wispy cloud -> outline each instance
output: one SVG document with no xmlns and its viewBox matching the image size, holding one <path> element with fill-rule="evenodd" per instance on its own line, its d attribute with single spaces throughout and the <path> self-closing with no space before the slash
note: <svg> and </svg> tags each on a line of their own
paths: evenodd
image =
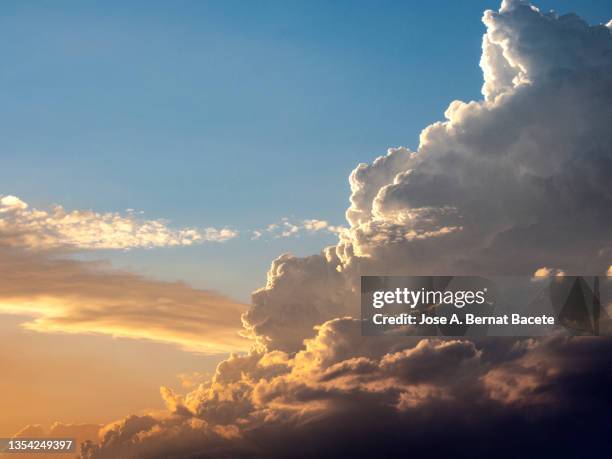
<svg viewBox="0 0 612 459">
<path fill-rule="evenodd" d="M 90 210 L 78 210 L 68 211 L 58 204 L 47 210 L 40 210 L 32 208 L 16 196 L 0 196 L 0 245 L 12 247 L 21 247 L 36 250 L 55 249 L 59 248 L 92 250 L 97 249 L 122 249 L 179 246 L 186 246 L 206 242 L 224 242 L 238 236 L 238 231 L 228 228 L 170 228 L 166 220 L 161 219 L 149 220 L 142 218 L 129 209 L 125 214 L 115 212 L 109 213 L 100 213 Z"/>
<path fill-rule="evenodd" d="M 303 234 L 330 233 L 338 234 L 346 229 L 341 226 L 335 226 L 324 220 L 314 219 L 294 220 L 284 216 L 280 221 L 270 224 L 264 229 L 258 230 L 253 232 L 253 239 L 257 239 L 261 237 L 264 232 L 275 238 L 286 238 L 298 236 Z"/>
<path fill-rule="evenodd" d="M 187 350 L 210 354 L 244 350 L 248 347 L 246 340 L 239 336 L 240 318 L 247 306 L 213 291 L 196 289 L 180 282 L 167 282 L 150 279 L 133 273 L 113 269 L 105 263 L 52 258 L 43 253 L 26 253 L 22 250 L 0 249 L 0 313 L 31 317 L 22 325 L 28 329 L 40 332 L 95 334 L 159 341 L 177 345 Z"/>
<path fill-rule="evenodd" d="M 67 211 L 62 205 L 55 205 L 45 210 L 35 209 L 18 197 L 11 195 L 0 195 L 0 246 L 35 250 L 64 249 L 69 250 L 126 249 L 143 248 L 189 246 L 204 243 L 222 243 L 239 237 L 241 232 L 230 227 L 219 228 L 211 227 L 199 228 L 191 227 L 175 228 L 170 226 L 167 219 L 144 219 L 141 212 L 137 212 L 133 209 L 127 209 L 124 213 L 116 212 L 99 213 L 93 210 L 77 210 Z M 339 234 L 346 230 L 345 227 L 331 225 L 328 221 L 317 219 L 295 219 L 284 217 L 278 221 L 258 229 L 246 229 L 241 233 L 250 234 L 250 240 L 259 240 L 266 234 L 274 238 L 286 238 L 295 237 L 305 234 Z"/>
</svg>

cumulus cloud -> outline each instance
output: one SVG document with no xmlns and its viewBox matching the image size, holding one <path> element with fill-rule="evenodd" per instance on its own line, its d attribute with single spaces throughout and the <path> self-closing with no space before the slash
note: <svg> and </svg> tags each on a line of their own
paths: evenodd
<svg viewBox="0 0 612 459">
<path fill-rule="evenodd" d="M 444 119 L 423 129 L 418 150 L 392 149 L 369 165 L 361 163 L 350 176 L 351 195 L 347 218 L 350 227 L 340 232 L 338 244 L 305 259 L 284 254 L 272 263 L 265 286 L 254 293 L 251 307 L 243 316 L 244 328 L 256 344 L 248 354 L 236 355 L 221 363 L 211 381 L 184 395 L 162 390 L 169 411 L 166 417 L 132 416 L 108 428 L 100 444 L 84 445 L 83 458 L 294 457 L 297 444 L 301 457 L 405 457 L 406 453 L 474 457 L 493 452 L 500 457 L 548 455 L 593 456 L 608 438 L 612 345 L 609 339 L 577 338 L 451 340 L 361 336 L 358 311 L 359 274 L 533 274 L 542 269 L 577 274 L 603 274 L 609 269 L 612 252 L 612 132 L 608 126 L 612 113 L 612 37 L 609 26 L 590 26 L 574 14 L 558 16 L 517 0 L 504 0 L 499 11 L 486 11 L 481 66 L 484 74 L 483 101 L 451 102 Z M 291 223 L 272 229 L 295 231 Z"/>
<path fill-rule="evenodd" d="M 281 349 L 297 348 L 302 339 L 312 336 L 312 325 L 344 314 L 357 315 L 359 275 L 500 274 L 530 275 L 543 266 L 552 267 L 567 274 L 605 274 L 612 257 L 612 240 L 608 229 L 612 226 L 612 137 L 608 125 L 612 115 L 612 40 L 609 27 L 590 26 L 574 14 L 558 16 L 517 1 L 504 2 L 499 12 L 486 11 L 483 18 L 487 31 L 483 39 L 482 67 L 484 100 L 468 102 L 452 101 L 445 113 L 446 120 L 434 123 L 422 130 L 418 151 L 395 147 L 369 165 L 361 164 L 350 174 L 351 204 L 346 214 L 350 227 L 339 234 L 339 243 L 320 254 L 305 259 L 282 256 L 271 265 L 267 286 L 255 293 L 251 310 L 245 316 L 245 323 Z M 301 317 L 290 331 L 293 314 Z"/>
<path fill-rule="evenodd" d="M 123 215 L 118 213 L 100 213 L 89 210 L 82 211 L 78 210 L 67 211 L 61 206 L 57 205 L 48 210 L 33 209 L 25 202 L 13 195 L 0 196 L 0 246 L 21 247 L 35 250 L 56 249 L 125 249 L 147 247 L 187 246 L 204 242 L 224 242 L 238 236 L 238 232 L 228 228 L 217 229 L 212 227 L 201 229 L 191 228 L 171 229 L 164 220 L 145 220 L 137 217 L 132 210 Z"/>
<path fill-rule="evenodd" d="M 301 258 L 287 253 L 273 261 L 267 276 L 267 285 L 253 293 L 251 308 L 243 315 L 243 323 L 249 334 L 261 344 L 269 347 L 288 351 L 297 349 L 301 346 L 303 339 L 313 333 L 313 327 L 331 318 L 348 314 L 351 309 L 350 298 L 355 296 L 355 292 L 346 290 L 344 277 L 328 259 L 320 255 Z"/>
</svg>

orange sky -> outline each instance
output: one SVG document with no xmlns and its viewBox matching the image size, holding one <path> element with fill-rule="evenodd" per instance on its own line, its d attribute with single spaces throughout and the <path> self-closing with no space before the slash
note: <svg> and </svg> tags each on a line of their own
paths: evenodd
<svg viewBox="0 0 612 459">
<path fill-rule="evenodd" d="M 0 436 L 10 436 L 28 424 L 43 424 L 46 428 L 55 421 L 70 423 L 104 423 L 123 417 L 125 413 L 161 409 L 164 404 L 159 394 L 159 386 L 181 387 L 179 375 L 212 372 L 217 362 L 227 356 L 205 356 L 183 351 L 172 345 L 140 340 L 120 339 L 104 336 L 65 334 L 50 334 L 24 330 L 19 324 L 26 321 L 27 317 L 0 315 L 0 366 L 2 373 L 0 380 Z"/>
</svg>

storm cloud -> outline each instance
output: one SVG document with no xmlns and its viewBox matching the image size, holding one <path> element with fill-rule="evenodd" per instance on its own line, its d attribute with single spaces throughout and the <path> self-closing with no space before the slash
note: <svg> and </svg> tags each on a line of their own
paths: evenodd
<svg viewBox="0 0 612 459">
<path fill-rule="evenodd" d="M 369 165 L 361 163 L 350 176 L 351 194 L 347 229 L 340 232 L 338 244 L 308 258 L 283 255 L 272 263 L 266 285 L 253 294 L 251 307 L 241 318 L 254 346 L 248 354 L 234 355 L 219 365 L 212 381 L 185 395 L 162 389 L 169 410 L 166 416 L 131 416 L 104 429 L 100 443 L 84 444 L 83 458 L 356 457 L 404 457 L 408 455 L 452 453 L 455 457 L 474 457 L 486 451 L 500 457 L 549 455 L 574 456 L 592 454 L 609 441 L 612 343 L 609 339 L 578 338 L 451 340 L 361 336 L 357 309 L 360 274 L 532 274 L 543 267 L 573 274 L 605 274 L 611 265 L 612 179 L 612 36 L 609 26 L 590 26 L 575 14 L 557 16 L 520 1 L 504 1 L 499 11 L 486 11 L 483 18 L 487 31 L 482 41 L 483 100 L 470 102 L 452 101 L 443 120 L 423 129 L 418 150 L 392 149 Z"/>
</svg>

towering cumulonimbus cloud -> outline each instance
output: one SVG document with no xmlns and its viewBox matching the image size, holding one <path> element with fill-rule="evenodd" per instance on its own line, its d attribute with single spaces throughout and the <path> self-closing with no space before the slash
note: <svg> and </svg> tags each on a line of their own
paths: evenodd
<svg viewBox="0 0 612 459">
<path fill-rule="evenodd" d="M 248 355 L 235 355 L 219 365 L 211 382 L 184 396 L 163 389 L 169 412 L 166 417 L 132 416 L 105 429 L 100 444 L 84 444 L 83 457 L 91 459 L 126 457 L 362 457 L 370 451 L 381 457 L 404 457 L 409 448 L 411 454 L 452 452 L 458 457 L 475 457 L 504 443 L 501 458 L 541 453 L 573 455 L 594 453 L 608 437 L 612 350 L 611 340 L 582 338 L 450 340 L 361 336 L 357 315 L 359 274 L 531 274 L 542 266 L 579 274 L 605 274 L 612 261 L 612 130 L 612 34 L 609 26 L 590 26 L 574 14 L 543 13 L 525 2 L 505 0 L 498 12 L 486 11 L 481 65 L 484 75 L 483 100 L 469 103 L 453 101 L 445 113 L 446 120 L 424 128 L 417 152 L 395 148 L 369 165 L 361 164 L 351 173 L 351 205 L 347 212 L 348 228 L 340 233 L 338 244 L 306 259 L 284 254 L 272 263 L 266 286 L 254 293 L 250 309 L 243 316 L 244 329 L 257 343 Z"/>
<path fill-rule="evenodd" d="M 465 103 L 454 100 L 445 113 L 446 121 L 434 123 L 422 131 L 417 153 L 403 148 L 392 149 L 370 165 L 360 164 L 351 175 L 351 205 L 346 214 L 351 228 L 341 233 L 339 244 L 314 257 L 304 259 L 282 256 L 273 263 L 267 286 L 254 294 L 252 309 L 245 316 L 247 326 L 284 350 L 299 347 L 303 338 L 312 335 L 312 327 L 325 319 L 356 313 L 354 295 L 360 274 L 530 274 L 542 266 L 556 267 L 568 274 L 604 274 L 612 259 L 612 135 L 608 126 L 612 117 L 612 42 L 608 26 L 590 26 L 574 14 L 557 17 L 520 2 L 504 2 L 499 12 L 487 11 L 483 19 L 488 31 L 484 36 L 481 63 L 484 76 L 483 101 Z M 303 317 L 296 326 L 299 337 L 289 331 L 295 313 Z M 292 343 L 282 341 L 287 334 Z"/>
</svg>

